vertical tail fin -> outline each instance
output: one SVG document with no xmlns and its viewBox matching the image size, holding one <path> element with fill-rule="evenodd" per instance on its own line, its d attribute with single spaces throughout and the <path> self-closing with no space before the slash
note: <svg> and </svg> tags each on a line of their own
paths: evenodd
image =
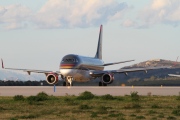
<svg viewBox="0 0 180 120">
<path fill-rule="evenodd" d="M 95 57 L 95 58 L 102 59 L 102 35 L 103 29 L 103 25 L 101 25 L 100 28 L 99 37 L 98 42 L 97 51 Z"/>
</svg>

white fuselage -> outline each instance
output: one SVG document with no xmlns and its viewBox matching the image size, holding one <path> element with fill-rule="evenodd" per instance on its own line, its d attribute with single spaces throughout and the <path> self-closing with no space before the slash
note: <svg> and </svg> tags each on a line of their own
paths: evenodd
<svg viewBox="0 0 180 120">
<path fill-rule="evenodd" d="M 96 58 L 90 57 L 81 56 L 72 54 L 64 56 L 60 64 L 60 73 L 61 73 L 63 77 L 69 77 L 67 76 L 73 77 L 73 80 L 76 81 L 81 82 L 85 82 L 90 80 L 94 78 L 89 74 L 89 73 L 94 70 L 98 70 L 102 71 L 104 68 L 103 64 L 104 64 L 102 60 Z"/>
</svg>

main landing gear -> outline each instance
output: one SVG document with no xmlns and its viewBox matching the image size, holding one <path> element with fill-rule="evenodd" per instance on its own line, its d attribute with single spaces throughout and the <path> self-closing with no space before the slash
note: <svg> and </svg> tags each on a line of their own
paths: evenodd
<svg viewBox="0 0 180 120">
<path fill-rule="evenodd" d="M 99 86 L 107 86 L 107 84 L 100 81 L 99 84 Z"/>
<path fill-rule="evenodd" d="M 64 78 L 66 80 L 63 82 L 63 86 L 73 86 L 73 82 L 72 84 L 73 80 L 73 77 L 69 76 L 68 76 Z"/>
</svg>

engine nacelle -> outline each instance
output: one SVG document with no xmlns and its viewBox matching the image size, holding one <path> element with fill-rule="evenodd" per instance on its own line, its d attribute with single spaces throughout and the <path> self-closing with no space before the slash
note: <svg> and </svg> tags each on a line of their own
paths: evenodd
<svg viewBox="0 0 180 120">
<path fill-rule="evenodd" d="M 58 83 L 58 75 L 56 74 L 50 73 L 52 74 L 48 74 L 46 77 L 46 80 L 48 84 L 54 84 Z"/>
<path fill-rule="evenodd" d="M 104 74 L 102 77 L 102 82 L 106 84 L 109 84 L 113 82 L 114 78 L 115 77 L 111 74 Z"/>
</svg>

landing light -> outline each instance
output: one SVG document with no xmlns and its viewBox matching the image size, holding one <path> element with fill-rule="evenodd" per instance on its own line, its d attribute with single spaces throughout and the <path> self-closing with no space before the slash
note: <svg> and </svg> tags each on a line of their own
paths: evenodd
<svg viewBox="0 0 180 120">
<path fill-rule="evenodd" d="M 89 74 L 93 74 L 93 72 L 89 72 Z"/>
</svg>

